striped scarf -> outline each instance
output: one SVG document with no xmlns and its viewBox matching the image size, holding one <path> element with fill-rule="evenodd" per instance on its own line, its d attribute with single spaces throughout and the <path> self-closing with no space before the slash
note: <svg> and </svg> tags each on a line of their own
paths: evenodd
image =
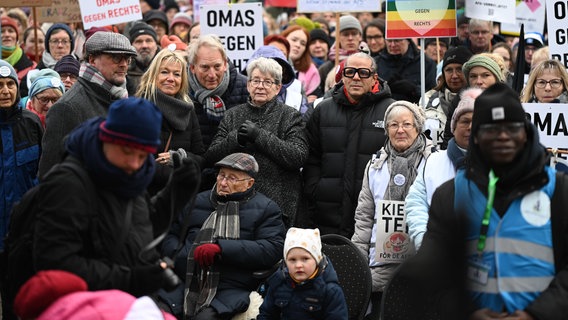
<svg viewBox="0 0 568 320">
<path fill-rule="evenodd" d="M 126 89 L 126 82 L 120 86 L 116 86 L 107 81 L 101 73 L 94 67 L 88 63 L 84 62 L 81 66 L 79 73 L 80 77 L 88 81 L 99 85 L 109 92 L 114 99 L 122 99 L 128 97 L 128 93 Z"/>
</svg>

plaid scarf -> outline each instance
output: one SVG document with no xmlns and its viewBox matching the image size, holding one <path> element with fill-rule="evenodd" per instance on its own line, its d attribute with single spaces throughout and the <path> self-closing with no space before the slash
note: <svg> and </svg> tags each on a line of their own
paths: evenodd
<svg viewBox="0 0 568 320">
<path fill-rule="evenodd" d="M 191 249 L 188 255 L 187 265 L 186 284 L 184 295 L 184 319 L 190 319 L 205 307 L 208 307 L 215 296 L 219 282 L 220 274 L 214 264 L 203 270 L 194 259 L 194 251 L 199 245 L 211 243 L 215 243 L 217 239 L 240 239 L 239 201 L 218 202 L 216 210 L 211 213 L 202 226 L 194 241 Z M 215 192 L 212 195 L 213 198 Z"/>
<path fill-rule="evenodd" d="M 226 109 L 224 102 L 221 98 L 228 88 L 230 77 L 229 67 L 227 67 L 220 84 L 214 89 L 210 90 L 203 87 L 197 79 L 194 73 L 189 72 L 189 78 L 190 86 L 194 91 L 194 96 L 197 101 L 202 104 L 206 112 L 207 117 L 211 120 L 221 121 L 224 116 Z"/>
<path fill-rule="evenodd" d="M 94 67 L 86 62 L 81 65 L 79 75 L 82 78 L 92 83 L 98 84 L 109 92 L 114 99 L 122 99 L 128 97 L 128 93 L 126 89 L 126 82 L 120 86 L 116 86 L 107 81 L 101 73 Z"/>
</svg>

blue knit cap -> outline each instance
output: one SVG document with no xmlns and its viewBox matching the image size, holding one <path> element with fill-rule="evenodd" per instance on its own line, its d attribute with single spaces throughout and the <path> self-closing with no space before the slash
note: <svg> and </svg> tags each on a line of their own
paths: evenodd
<svg viewBox="0 0 568 320">
<path fill-rule="evenodd" d="M 70 38 L 71 43 L 70 44 L 71 51 L 69 52 L 73 52 L 74 46 L 74 39 L 73 34 L 71 30 L 68 25 L 61 23 L 56 23 L 49 28 L 45 35 L 45 50 L 49 53 L 51 54 L 49 47 L 49 41 L 54 30 L 58 29 L 62 29 L 67 32 Z"/>
<path fill-rule="evenodd" d="M 33 76 L 31 80 L 32 84 L 29 90 L 29 97 L 33 97 L 38 94 L 48 89 L 59 89 L 63 94 L 65 91 L 65 87 L 60 78 L 60 75 L 55 71 L 51 69 L 47 68 L 43 69 Z"/>
<path fill-rule="evenodd" d="M 132 97 L 130 98 L 117 100 L 111 104 L 108 113 L 106 120 L 102 122 L 99 128 L 99 138 L 101 141 L 128 146 L 155 154 L 160 143 L 160 136 L 162 121 L 162 115 L 158 108 L 151 102 L 145 99 Z"/>
</svg>

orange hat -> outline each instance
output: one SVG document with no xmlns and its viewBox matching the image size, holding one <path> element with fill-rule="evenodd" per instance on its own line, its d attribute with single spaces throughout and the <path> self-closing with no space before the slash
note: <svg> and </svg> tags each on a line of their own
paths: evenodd
<svg viewBox="0 0 568 320">
<path fill-rule="evenodd" d="M 183 42 L 180 38 L 174 35 L 170 35 L 170 36 L 165 35 L 161 38 L 160 43 L 162 49 L 166 49 L 166 48 L 171 51 L 181 50 L 183 51 L 187 49 L 187 44 Z"/>
</svg>

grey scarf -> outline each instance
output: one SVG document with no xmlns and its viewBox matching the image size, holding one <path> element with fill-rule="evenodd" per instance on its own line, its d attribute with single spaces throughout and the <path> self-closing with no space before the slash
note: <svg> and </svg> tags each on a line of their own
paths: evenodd
<svg viewBox="0 0 568 320">
<path fill-rule="evenodd" d="M 228 67 L 220 84 L 214 89 L 210 90 L 203 87 L 198 81 L 193 72 L 189 72 L 189 78 L 190 86 L 194 91 L 194 96 L 198 102 L 200 102 L 203 106 L 209 119 L 220 121 L 223 118 L 226 107 L 221 97 L 227 90 L 229 84 L 230 72 Z"/>
<path fill-rule="evenodd" d="M 178 131 L 185 131 L 189 125 L 193 107 L 193 102 L 186 102 L 176 97 L 169 96 L 165 94 L 159 90 L 156 90 L 156 99 L 155 103 L 162 113 L 164 118 L 169 125 L 174 129 Z"/>
<path fill-rule="evenodd" d="M 44 51 L 42 55 L 42 61 L 46 68 L 48 68 L 53 69 L 55 65 L 57 62 L 49 52 L 45 51 Z"/>
<path fill-rule="evenodd" d="M 424 134 L 419 134 L 411 146 L 407 149 L 401 152 L 396 151 L 391 144 L 389 139 L 385 140 L 385 145 L 379 152 L 376 163 L 371 164 L 373 167 L 380 168 L 386 161 L 390 174 L 390 178 L 383 199 L 388 200 L 393 200 L 404 201 L 410 187 L 414 181 L 417 175 L 417 169 L 422 159 L 427 157 L 431 152 L 431 142 L 426 138 Z"/>
<path fill-rule="evenodd" d="M 195 250 L 200 244 L 215 243 L 217 239 L 240 239 L 239 205 L 238 201 L 218 202 L 215 212 L 214 210 L 204 223 L 196 237 L 187 258 L 187 264 L 186 285 L 184 295 L 184 319 L 190 319 L 202 309 L 209 306 L 215 296 L 220 277 L 220 274 L 214 265 L 211 266 L 204 270 L 195 261 L 193 256 Z M 216 186 L 212 187 L 215 191 Z"/>
</svg>

